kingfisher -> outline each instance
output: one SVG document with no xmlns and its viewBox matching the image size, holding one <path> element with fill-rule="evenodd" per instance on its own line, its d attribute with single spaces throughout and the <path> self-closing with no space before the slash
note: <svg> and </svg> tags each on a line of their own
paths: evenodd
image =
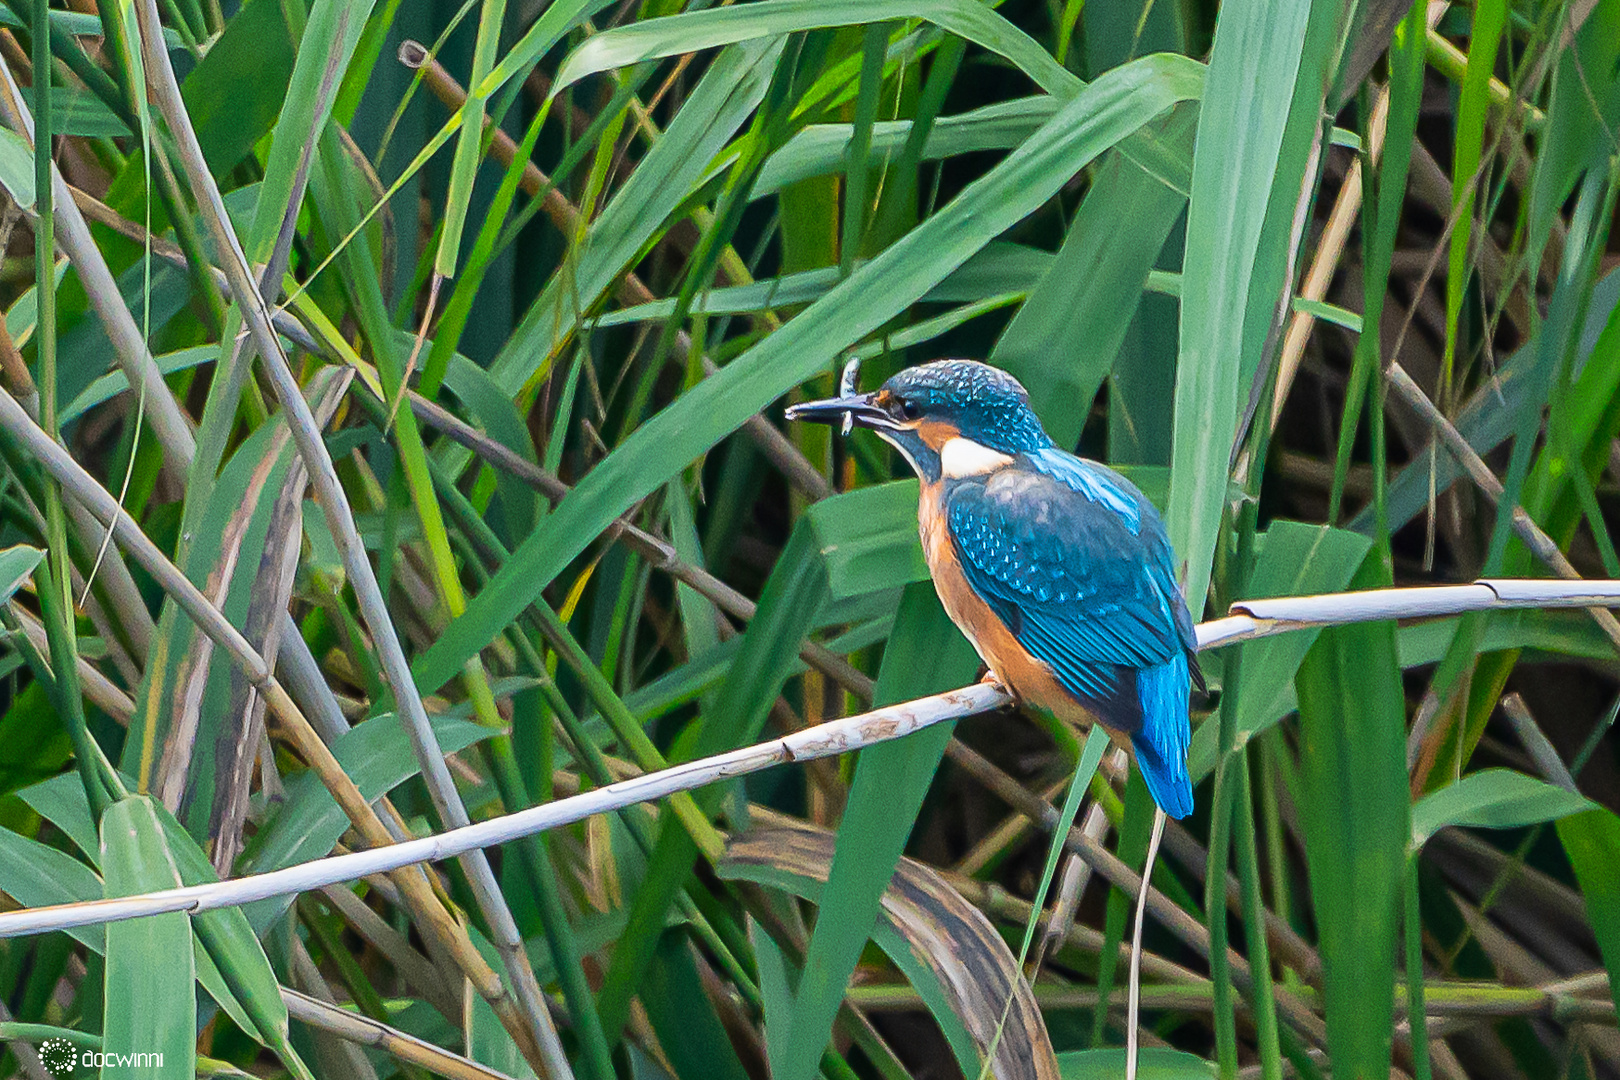
<svg viewBox="0 0 1620 1080">
<path fill-rule="evenodd" d="M 1171 818 L 1184 818 L 1194 808 L 1187 763 L 1191 685 L 1203 687 L 1192 620 L 1175 573 L 1173 552 L 1160 515 L 1136 486 L 1115 470 L 1064 451 L 1045 432 L 1022 385 L 1011 375 L 987 364 L 953 358 L 904 369 L 871 394 L 856 394 L 847 375 L 844 396 L 791 406 L 786 418 L 868 428 L 896 448 L 920 478 L 919 533 L 941 604 L 988 667 L 989 676 L 1019 699 L 1084 729 L 1097 721 L 1131 752 L 1157 805 Z"/>
</svg>

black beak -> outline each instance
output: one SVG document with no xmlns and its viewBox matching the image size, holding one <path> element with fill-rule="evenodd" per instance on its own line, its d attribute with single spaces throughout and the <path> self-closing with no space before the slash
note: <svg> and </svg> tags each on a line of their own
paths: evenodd
<svg viewBox="0 0 1620 1080">
<path fill-rule="evenodd" d="M 785 418 L 790 421 L 806 421 L 836 425 L 843 424 L 847 416 L 855 425 L 868 428 L 893 430 L 900 427 L 886 411 L 872 404 L 871 395 L 857 395 L 803 403 L 789 407 L 785 412 Z"/>
</svg>

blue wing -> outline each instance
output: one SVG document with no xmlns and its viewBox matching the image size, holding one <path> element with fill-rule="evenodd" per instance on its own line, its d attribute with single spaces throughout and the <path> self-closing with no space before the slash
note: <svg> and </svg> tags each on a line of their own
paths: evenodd
<svg viewBox="0 0 1620 1080">
<path fill-rule="evenodd" d="M 968 584 L 1000 615 L 1022 647 L 1050 666 L 1059 682 L 1115 729 L 1131 735 L 1142 770 L 1159 805 L 1178 818 L 1191 811 L 1191 790 L 1185 767 L 1189 731 L 1187 700 L 1196 663 L 1193 624 L 1176 582 L 1172 552 L 1157 512 L 1128 480 L 1113 471 L 1053 449 L 1026 456 L 1029 468 L 1012 468 L 956 483 L 946 497 L 949 528 Z"/>
<path fill-rule="evenodd" d="M 979 480 L 958 482 L 947 497 L 948 524 L 969 583 L 1000 614 L 1026 649 L 1052 666 L 1061 682 L 1078 696 L 1100 699 L 1110 695 L 1117 676 L 1106 667 L 1147 668 L 1167 662 L 1193 647 L 1192 626 L 1175 581 L 1170 548 L 1156 511 L 1126 479 L 1100 466 L 1051 450 L 1029 457 L 1034 469 L 1004 469 Z"/>
</svg>

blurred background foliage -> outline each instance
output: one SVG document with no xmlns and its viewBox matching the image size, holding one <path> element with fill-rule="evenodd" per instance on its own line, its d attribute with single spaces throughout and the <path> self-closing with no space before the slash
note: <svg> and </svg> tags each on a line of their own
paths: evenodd
<svg viewBox="0 0 1620 1080">
<path fill-rule="evenodd" d="M 864 359 L 863 385 L 938 355 L 984 357 L 1018 375 L 1057 441 L 1124 470 L 1165 510 L 1195 613 L 1250 598 L 1514 576 L 1620 577 L 1610 526 L 1620 508 L 1620 238 L 1620 4 L 1612 0 L 1006 0 L 624 0 L 68 0 L 6 0 L 0 11 L 0 252 L 0 586 L 0 895 L 30 908 L 245 875 L 503 813 L 974 679 L 978 662 L 933 599 L 915 539 L 915 481 L 880 441 L 781 425 L 781 400 L 826 394 L 846 358 Z M 161 1075 L 712 1078 L 1103 1077 L 1122 1073 L 1126 916 L 1152 810 L 1141 781 L 1110 759 L 1092 781 L 1050 897 L 1048 850 L 1082 744 L 1043 718 L 1004 712 L 600 818 L 465 859 L 229 910 L 0 940 L 0 1023 L 10 1072 L 45 1077 L 35 1047 L 50 1034 L 90 1050 L 166 1053 Z M 1619 1077 L 1620 809 L 1620 623 L 1605 612 L 1521 612 L 1302 632 L 1206 654 L 1212 693 L 1194 704 L 1198 813 L 1167 831 L 1145 933 L 1143 1077 Z M 1043 931 L 1024 985 L 1013 952 L 1034 919 Z M 104 547 L 110 499 L 129 512 L 120 540 Z"/>
</svg>

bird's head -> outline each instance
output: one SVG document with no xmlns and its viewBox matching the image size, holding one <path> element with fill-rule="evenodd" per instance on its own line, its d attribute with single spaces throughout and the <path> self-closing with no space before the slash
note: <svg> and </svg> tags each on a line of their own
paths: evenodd
<svg viewBox="0 0 1620 1080">
<path fill-rule="evenodd" d="M 1031 407 L 1027 393 L 1017 380 L 1000 369 L 970 360 L 942 360 L 906 369 L 893 376 L 878 391 L 800 404 L 787 409 L 786 418 L 836 424 L 848 416 L 856 426 L 868 427 L 900 450 L 925 483 L 985 472 L 1004 464 L 1013 456 L 1053 446 Z"/>
</svg>

